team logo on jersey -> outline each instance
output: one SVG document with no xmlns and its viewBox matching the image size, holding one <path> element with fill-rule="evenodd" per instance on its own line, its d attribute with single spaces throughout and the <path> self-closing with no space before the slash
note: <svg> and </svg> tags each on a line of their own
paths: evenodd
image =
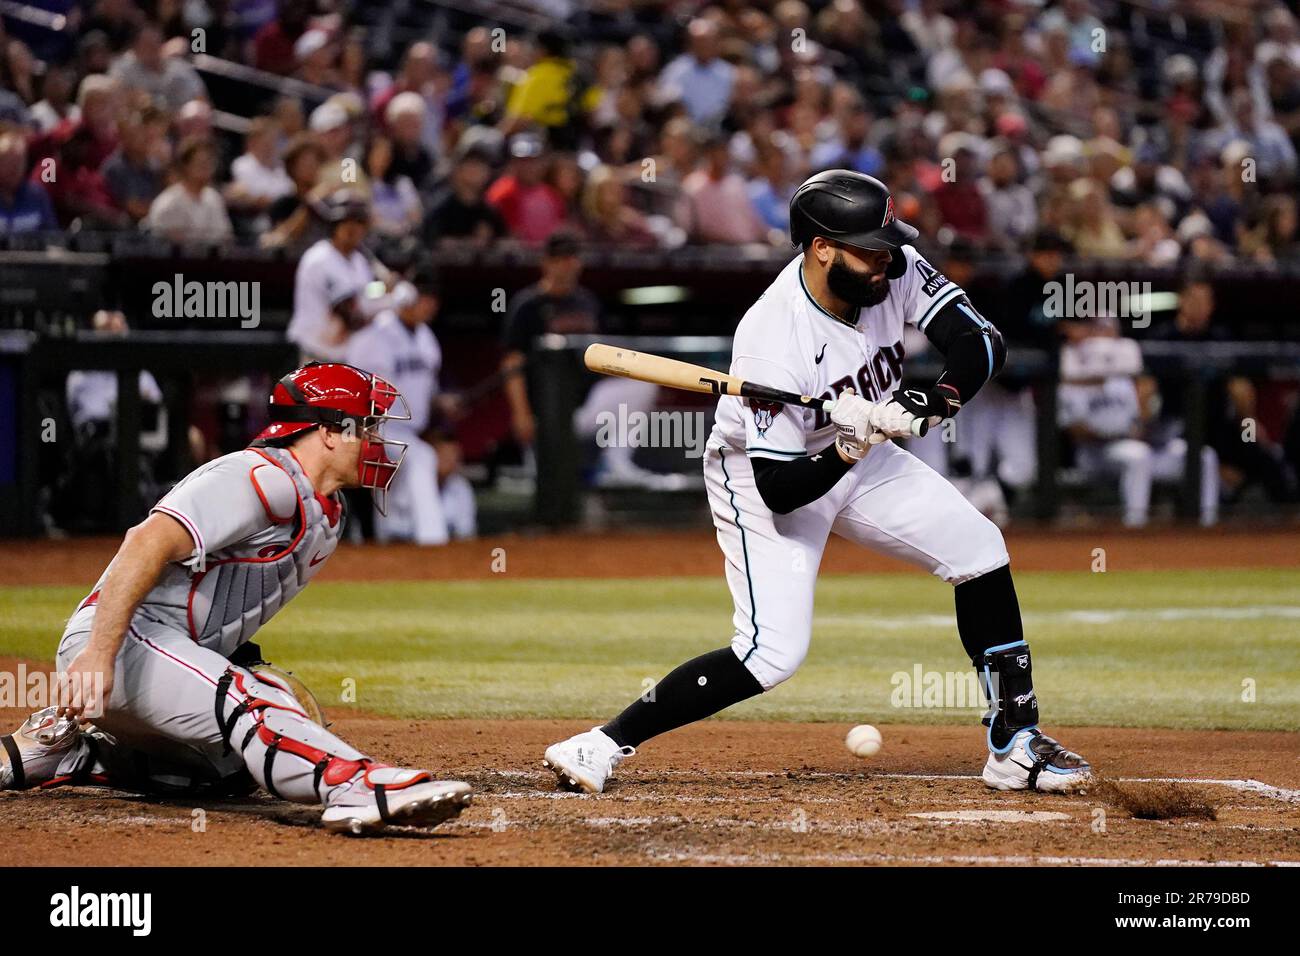
<svg viewBox="0 0 1300 956">
<path fill-rule="evenodd" d="M 922 290 L 923 294 L 929 297 L 935 296 L 939 289 L 949 283 L 949 279 L 922 259 L 916 259 L 916 267 L 922 278 L 923 283 Z"/>
<path fill-rule="evenodd" d="M 895 220 L 894 207 L 892 195 L 887 197 L 883 221 L 881 224 L 881 229 Z"/>
<path fill-rule="evenodd" d="M 750 399 L 749 404 L 754 416 L 754 420 L 759 437 L 763 437 L 774 421 L 776 415 L 780 414 L 783 404 L 755 399 Z"/>
</svg>

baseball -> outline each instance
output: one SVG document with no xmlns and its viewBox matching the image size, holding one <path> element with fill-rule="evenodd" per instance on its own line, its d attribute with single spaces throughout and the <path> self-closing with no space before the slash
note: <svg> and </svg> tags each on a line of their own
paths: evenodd
<svg viewBox="0 0 1300 956">
<path fill-rule="evenodd" d="M 879 752 L 882 746 L 882 734 L 872 725 L 857 725 L 848 732 L 845 741 L 847 748 L 855 755 L 861 758 L 870 758 Z"/>
</svg>

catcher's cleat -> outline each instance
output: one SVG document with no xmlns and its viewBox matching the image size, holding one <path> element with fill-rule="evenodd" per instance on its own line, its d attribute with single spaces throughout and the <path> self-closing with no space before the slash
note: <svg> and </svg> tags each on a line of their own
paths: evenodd
<svg viewBox="0 0 1300 956">
<path fill-rule="evenodd" d="M 991 752 L 984 768 L 982 778 L 988 787 L 999 790 L 1033 790 L 1041 792 L 1066 792 L 1082 790 L 1091 782 L 1091 767 L 1081 756 L 1065 749 L 1057 741 L 1034 728 L 1018 730 L 1006 750 L 1000 753 Z"/>
<path fill-rule="evenodd" d="M 622 760 L 637 753 L 633 747 L 621 747 L 598 727 L 551 746 L 545 751 L 543 765 L 555 773 L 561 789 L 577 792 L 594 793 L 603 792 L 607 779 Z"/>
<path fill-rule="evenodd" d="M 387 826 L 433 827 L 459 815 L 472 802 L 472 790 L 469 784 L 457 781 L 437 781 L 427 771 L 372 766 L 359 774 L 348 784 L 331 792 L 321 821 L 327 829 L 358 835 L 379 830 Z"/>
<path fill-rule="evenodd" d="M 20 790 L 66 782 L 80 782 L 80 777 L 86 777 L 86 782 L 98 782 L 84 772 L 94 761 L 95 739 L 83 729 L 75 718 L 56 716 L 57 707 L 50 706 L 31 715 L 14 734 L 0 736 L 0 790 Z"/>
</svg>

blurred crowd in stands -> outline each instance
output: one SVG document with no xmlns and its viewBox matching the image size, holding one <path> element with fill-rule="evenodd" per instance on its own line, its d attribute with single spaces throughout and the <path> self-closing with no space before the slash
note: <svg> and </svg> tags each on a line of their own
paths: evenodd
<svg viewBox="0 0 1300 956">
<path fill-rule="evenodd" d="M 174 240 L 254 242 L 299 251 L 311 243 L 308 209 L 313 193 L 353 180 L 371 191 L 379 231 L 438 240 L 539 244 L 561 227 L 596 243 L 670 248 L 685 244 L 783 244 L 789 194 L 811 171 L 844 166 L 880 177 L 894 190 L 899 215 L 941 246 L 959 239 L 984 252 L 1022 251 L 1038 229 L 1052 227 L 1078 255 L 1164 265 L 1187 261 L 1274 263 L 1300 260 L 1296 199 L 1300 106 L 1300 36 L 1294 6 L 1263 0 L 983 0 L 485 0 L 477 9 L 540 13 L 551 26 L 528 32 L 515 19 L 437 20 L 402 44 L 380 49 L 374 27 L 391 5 L 333 0 L 34 0 L 29 6 L 68 15 L 67 28 L 56 34 L 5 18 L 0 34 L 0 234 L 61 229 L 146 230 Z M 273 95 L 215 111 L 198 53 L 297 81 Z"/>
</svg>

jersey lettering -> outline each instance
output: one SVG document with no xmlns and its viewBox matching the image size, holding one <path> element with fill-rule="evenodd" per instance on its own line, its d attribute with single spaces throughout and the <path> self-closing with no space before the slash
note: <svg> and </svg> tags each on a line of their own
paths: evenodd
<svg viewBox="0 0 1300 956">
<path fill-rule="evenodd" d="M 852 386 L 860 396 L 869 401 L 879 402 L 900 382 L 905 351 L 900 341 L 879 350 L 851 376 L 846 376 L 833 382 L 829 389 L 818 396 L 822 400 L 832 400 Z M 819 409 L 815 413 L 814 430 L 830 426 L 830 415 Z"/>
</svg>

